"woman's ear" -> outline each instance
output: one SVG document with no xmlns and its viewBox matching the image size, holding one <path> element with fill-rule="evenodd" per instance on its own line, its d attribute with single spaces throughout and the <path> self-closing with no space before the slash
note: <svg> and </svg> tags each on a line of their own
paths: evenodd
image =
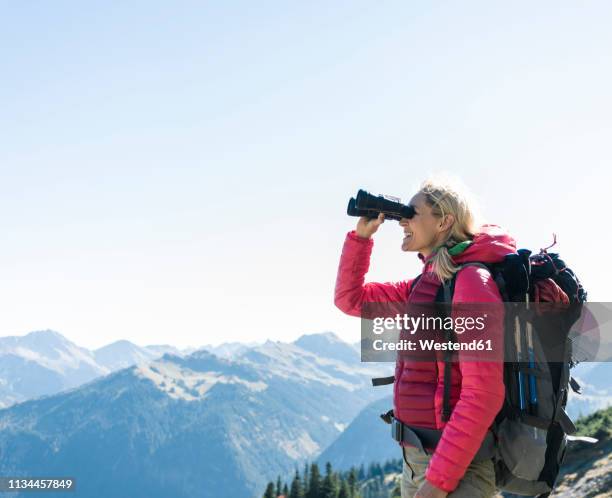
<svg viewBox="0 0 612 498">
<path fill-rule="evenodd" d="M 439 226 L 440 231 L 444 231 L 448 229 L 453 225 L 455 221 L 455 217 L 451 214 L 446 214 L 448 215 L 445 215 L 442 221 Z"/>
</svg>

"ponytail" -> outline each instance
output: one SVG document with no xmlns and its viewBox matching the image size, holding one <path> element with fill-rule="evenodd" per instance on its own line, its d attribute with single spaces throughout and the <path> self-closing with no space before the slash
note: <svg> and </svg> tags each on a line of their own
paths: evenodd
<svg viewBox="0 0 612 498">
<path fill-rule="evenodd" d="M 450 280 L 457 271 L 458 271 L 459 267 L 455 265 L 446 245 L 441 245 L 432 258 L 432 269 L 433 271 L 441 281 Z"/>
</svg>

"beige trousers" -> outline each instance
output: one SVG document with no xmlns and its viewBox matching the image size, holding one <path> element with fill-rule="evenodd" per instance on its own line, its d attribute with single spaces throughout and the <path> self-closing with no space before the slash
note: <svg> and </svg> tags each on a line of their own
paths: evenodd
<svg viewBox="0 0 612 498">
<path fill-rule="evenodd" d="M 448 498 L 493 498 L 497 492 L 495 484 L 495 473 L 492 459 L 470 464 L 463 478 L 455 490 L 448 494 Z M 425 479 L 425 474 L 431 455 L 423 450 L 412 446 L 402 447 L 403 453 L 403 469 L 401 481 L 401 498 L 412 498 Z"/>
</svg>

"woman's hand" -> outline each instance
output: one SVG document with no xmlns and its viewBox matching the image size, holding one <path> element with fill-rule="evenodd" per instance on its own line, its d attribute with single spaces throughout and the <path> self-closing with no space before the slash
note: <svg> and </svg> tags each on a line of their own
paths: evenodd
<svg viewBox="0 0 612 498">
<path fill-rule="evenodd" d="M 448 493 L 433 485 L 429 481 L 425 480 L 419 488 L 417 492 L 414 496 L 414 498 L 447 498 Z"/>
<path fill-rule="evenodd" d="M 369 238 L 377 231 L 379 226 L 384 222 L 384 214 L 380 212 L 378 218 L 370 219 L 364 216 L 359 218 L 355 232 L 359 236 L 363 238 Z"/>
</svg>

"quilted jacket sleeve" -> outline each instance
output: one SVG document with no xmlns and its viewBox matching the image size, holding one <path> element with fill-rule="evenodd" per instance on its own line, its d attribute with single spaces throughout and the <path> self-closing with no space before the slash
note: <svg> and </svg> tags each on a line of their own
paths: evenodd
<svg viewBox="0 0 612 498">
<path fill-rule="evenodd" d="M 365 276 L 368 271 L 373 244 L 373 239 L 366 239 L 358 236 L 353 229 L 346 236 L 341 255 L 336 281 L 334 302 L 339 309 L 350 315 L 359 317 L 361 313 L 361 304 L 365 302 L 400 302 L 406 300 L 410 287 L 411 280 L 398 282 L 376 283 L 365 283 Z"/>
<path fill-rule="evenodd" d="M 489 303 L 479 309 L 484 309 L 487 315 L 483 338 L 491 338 L 495 353 L 475 353 L 459 353 L 459 367 L 462 377 L 460 395 L 449 420 L 444 426 L 441 438 L 426 470 L 426 479 L 439 488 L 451 493 L 457 486 L 479 448 L 488 430 L 502 406 L 505 394 L 503 375 L 503 353 L 503 303 L 496 284 L 487 270 L 471 266 L 460 271 L 457 277 L 453 303 Z"/>
</svg>

